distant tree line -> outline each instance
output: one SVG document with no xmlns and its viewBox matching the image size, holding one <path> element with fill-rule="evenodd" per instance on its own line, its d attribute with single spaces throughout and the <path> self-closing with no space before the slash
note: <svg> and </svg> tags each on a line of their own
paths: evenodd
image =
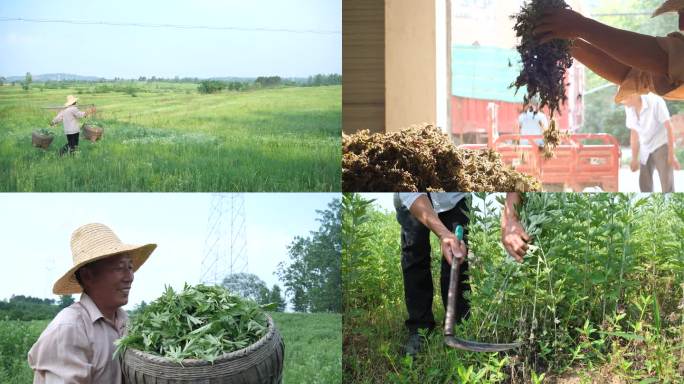
<svg viewBox="0 0 684 384">
<path fill-rule="evenodd" d="M 13 295 L 8 301 L 0 301 L 0 320 L 50 320 L 62 309 L 74 303 L 74 298 L 70 295 L 61 295 L 59 300 L 49 299 L 43 299 L 29 296 L 19 295 Z"/>
<path fill-rule="evenodd" d="M 305 80 L 284 79 L 279 76 L 262 76 L 258 77 L 253 81 L 232 81 L 210 80 L 201 80 L 198 86 L 198 92 L 205 94 L 220 92 L 224 90 L 235 91 L 243 91 L 266 88 L 306 86 L 305 87 L 337 85 L 342 85 L 342 76 L 338 74 L 318 74 L 314 76 L 310 76 Z"/>
</svg>

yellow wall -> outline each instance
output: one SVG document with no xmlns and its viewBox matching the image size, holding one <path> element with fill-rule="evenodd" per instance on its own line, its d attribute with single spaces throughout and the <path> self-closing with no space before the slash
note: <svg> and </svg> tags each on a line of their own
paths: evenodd
<svg viewBox="0 0 684 384">
<path fill-rule="evenodd" d="M 385 0 L 385 6 L 386 80 L 386 131 L 395 131 L 413 124 L 425 122 L 432 123 L 436 122 L 436 73 L 435 0 Z"/>
</svg>

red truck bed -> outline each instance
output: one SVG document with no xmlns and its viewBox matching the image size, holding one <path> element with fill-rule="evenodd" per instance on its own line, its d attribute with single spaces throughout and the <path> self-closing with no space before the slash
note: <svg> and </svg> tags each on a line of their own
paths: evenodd
<svg viewBox="0 0 684 384">
<path fill-rule="evenodd" d="M 575 134 L 563 137 L 560 144 L 554 151 L 554 158 L 545 159 L 540 148 L 536 145 L 536 141 L 542 139 L 542 135 L 530 135 L 509 134 L 498 137 L 493 144 L 493 148 L 500 153 L 504 162 L 519 171 L 535 177 L 542 182 L 546 189 L 562 188 L 579 192 L 588 187 L 599 187 L 604 191 L 618 192 L 618 175 L 621 154 L 619 143 L 613 136 L 606 134 Z M 479 149 L 487 148 L 485 144 L 464 144 L 460 148 Z M 533 144 L 517 144 L 522 141 Z"/>
</svg>

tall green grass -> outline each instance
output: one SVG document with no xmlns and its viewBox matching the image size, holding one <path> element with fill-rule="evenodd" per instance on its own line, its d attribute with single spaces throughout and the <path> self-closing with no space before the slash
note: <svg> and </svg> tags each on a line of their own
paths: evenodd
<svg viewBox="0 0 684 384">
<path fill-rule="evenodd" d="M 285 345 L 284 383 L 326 383 L 337 384 L 341 383 L 341 315 L 334 314 L 271 313 L 277 327 L 283 338 Z M 22 321 L 0 320 L 0 383 L 32 383 L 33 373 L 27 362 L 27 353 L 42 331 L 47 325 L 49 321 Z"/>
<path fill-rule="evenodd" d="M 340 189 L 341 133 L 341 86 L 268 89 L 245 92 L 227 92 L 209 95 L 199 95 L 186 84 L 164 84 L 164 88 L 151 84 L 138 86 L 142 91 L 133 96 L 122 92 L 93 93 L 95 86 L 83 85 L 79 88 L 38 90 L 35 86 L 30 92 L 6 85 L 0 88 L 0 191 L 321 191 L 334 191 Z M 44 151 L 31 146 L 31 131 L 46 127 L 55 113 L 42 107 L 61 104 L 68 93 L 78 95 L 80 104 L 95 104 L 98 109 L 97 119 L 105 128 L 104 139 L 92 144 L 81 137 L 80 150 L 74 156 L 59 157 L 56 150 L 67 142 L 61 125 L 52 129 L 57 134 L 50 148 Z"/>
</svg>

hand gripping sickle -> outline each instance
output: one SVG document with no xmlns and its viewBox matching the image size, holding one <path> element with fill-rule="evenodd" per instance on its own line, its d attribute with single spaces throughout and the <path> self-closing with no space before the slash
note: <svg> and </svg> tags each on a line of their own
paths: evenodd
<svg viewBox="0 0 684 384">
<path fill-rule="evenodd" d="M 463 258 L 452 257 L 452 261 L 448 293 L 446 318 L 445 325 L 445 344 L 449 347 L 475 352 L 496 352 L 509 350 L 520 346 L 520 343 L 508 343 L 504 344 L 490 343 L 483 343 L 461 339 L 455 336 L 453 330 L 454 326 L 456 302 L 458 295 L 458 291 L 460 268 L 460 264 L 459 259 L 463 261 Z M 456 235 L 460 241 L 463 239 L 463 227 L 459 225 L 456 228 Z"/>
</svg>

